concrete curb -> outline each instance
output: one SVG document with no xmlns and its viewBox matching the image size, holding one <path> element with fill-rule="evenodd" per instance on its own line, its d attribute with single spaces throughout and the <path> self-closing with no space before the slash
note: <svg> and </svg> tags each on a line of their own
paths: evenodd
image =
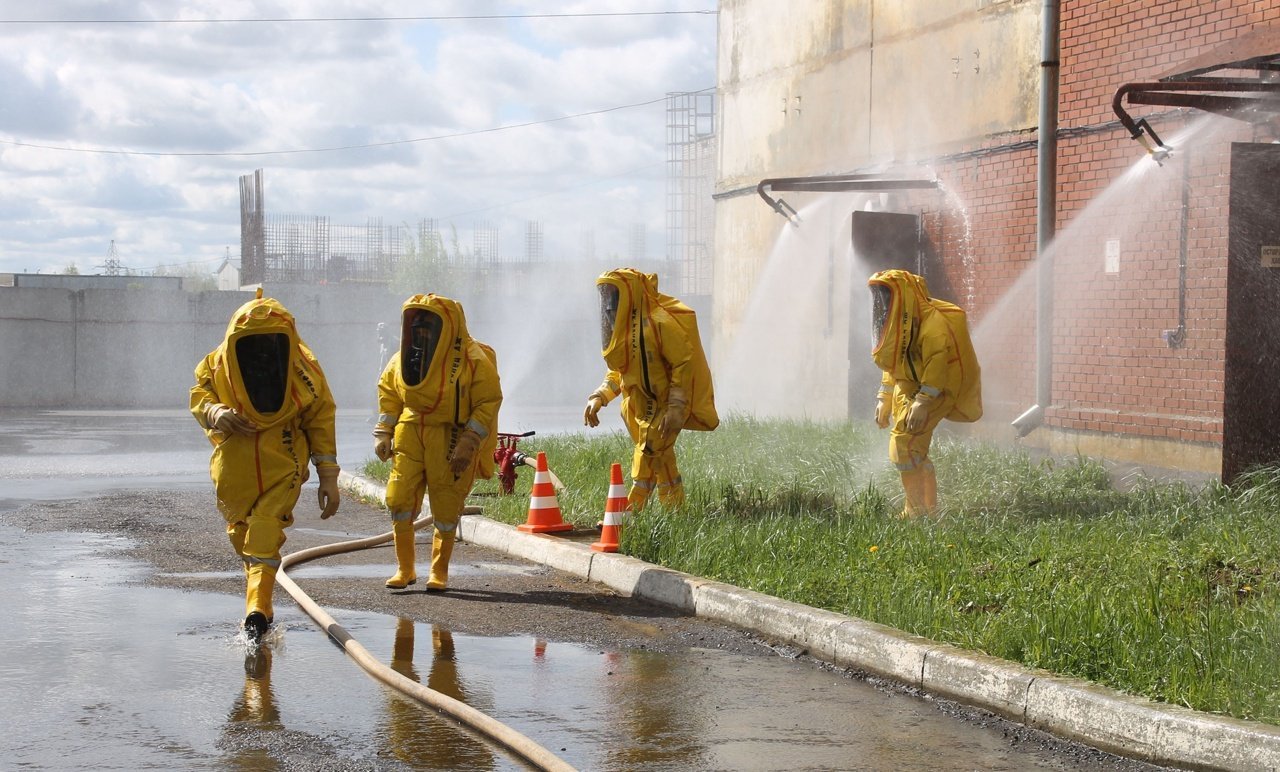
<svg viewBox="0 0 1280 772">
<path fill-rule="evenodd" d="M 478 545 L 549 566 L 604 585 L 625 596 L 638 598 L 711 620 L 730 624 L 803 649 L 816 658 L 889 678 L 1053 734 L 1120 755 L 1162 765 L 1196 769 L 1241 771 L 1280 770 L 1280 727 L 1222 717 L 1130 696 L 1084 680 L 1068 678 L 904 633 L 896 629 L 659 567 L 622 554 L 595 552 L 585 545 L 552 536 L 529 534 L 479 515 L 466 515 L 460 525 L 463 538 Z M 380 496 L 384 488 L 367 480 L 342 473 L 342 485 L 363 495 Z"/>
</svg>

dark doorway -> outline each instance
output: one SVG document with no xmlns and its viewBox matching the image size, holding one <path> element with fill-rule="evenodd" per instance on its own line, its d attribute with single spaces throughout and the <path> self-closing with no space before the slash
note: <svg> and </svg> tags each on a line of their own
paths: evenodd
<svg viewBox="0 0 1280 772">
<path fill-rule="evenodd" d="M 865 309 L 867 305 L 866 278 L 879 271 L 897 268 L 921 274 L 921 233 L 919 217 L 911 214 L 855 211 L 852 216 L 852 240 L 855 253 L 854 269 L 850 287 L 856 297 L 852 298 L 849 325 L 848 412 L 850 419 L 872 415 L 875 397 L 882 374 L 871 360 L 871 321 L 869 313 L 858 313 L 856 309 Z"/>
<path fill-rule="evenodd" d="M 1280 145 L 1239 143 L 1232 144 L 1230 179 L 1226 333 L 1225 343 L 1222 482 L 1229 483 L 1252 465 L 1280 463 L 1280 388 L 1277 384 L 1276 368 L 1280 363 L 1280 315 L 1276 311 L 1280 295 Z"/>
</svg>

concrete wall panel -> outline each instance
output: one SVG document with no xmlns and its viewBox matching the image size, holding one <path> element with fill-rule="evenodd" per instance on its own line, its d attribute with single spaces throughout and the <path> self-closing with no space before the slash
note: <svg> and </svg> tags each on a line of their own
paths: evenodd
<svg viewBox="0 0 1280 772">
<path fill-rule="evenodd" d="M 896 162 L 919 159 L 972 146 L 988 135 L 1035 127 L 1038 117 L 1040 22 L 1040 3 L 1014 2 L 990 4 L 984 9 L 943 16 L 937 10 L 945 5 L 877 1 L 875 57 L 871 74 L 871 155 Z"/>
<path fill-rule="evenodd" d="M 0 288 L 0 405 L 20 404 L 43 407 L 65 404 L 73 398 L 75 381 L 75 316 L 74 293 L 68 290 L 36 288 L 28 289 Z"/>
<path fill-rule="evenodd" d="M 132 404 L 166 407 L 186 405 L 191 380 L 172 365 L 185 359 L 192 346 L 192 328 L 188 321 L 187 295 L 181 292 L 139 292 L 112 290 L 86 290 L 75 292 L 77 313 L 76 338 L 75 403 L 93 407 Z"/>
<path fill-rule="evenodd" d="M 0 406 L 95 407 L 186 407 L 196 364 L 221 343 L 233 312 L 255 295 L 247 291 L 187 292 L 7 287 L 0 290 Z M 576 405 L 599 384 L 605 369 L 599 353 L 597 294 L 593 284 L 599 268 L 587 265 L 569 280 L 557 273 L 538 274 L 533 280 L 564 288 L 562 292 L 540 292 L 545 301 L 495 294 L 464 301 L 472 334 L 496 348 L 507 404 L 542 407 Z M 294 315 L 300 336 L 318 357 L 340 409 L 376 410 L 376 383 L 382 369 L 377 323 L 387 323 L 391 348 L 395 347 L 404 294 L 377 287 L 280 285 L 271 293 Z M 709 341 L 710 314 L 700 320 Z"/>
</svg>

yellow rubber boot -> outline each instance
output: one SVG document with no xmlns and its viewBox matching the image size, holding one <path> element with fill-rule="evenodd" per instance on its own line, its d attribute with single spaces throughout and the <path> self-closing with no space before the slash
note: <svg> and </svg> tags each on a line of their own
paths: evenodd
<svg viewBox="0 0 1280 772">
<path fill-rule="evenodd" d="M 658 495 L 660 504 L 667 509 L 678 509 L 684 506 L 685 500 L 685 495 L 683 483 L 679 481 L 672 483 L 663 483 L 658 485 Z"/>
<path fill-rule="evenodd" d="M 436 529 L 433 537 L 430 575 L 425 588 L 430 591 L 442 591 L 447 588 L 449 565 L 455 541 L 456 534 L 453 530 L 446 533 Z"/>
<path fill-rule="evenodd" d="M 652 493 L 652 488 L 643 487 L 633 483 L 628 493 L 628 501 L 629 511 L 638 512 L 644 508 Z"/>
<path fill-rule="evenodd" d="M 246 594 L 246 616 L 255 612 L 261 613 L 269 624 L 273 619 L 273 592 L 277 568 L 260 562 L 254 562 L 247 565 Z"/>
<path fill-rule="evenodd" d="M 904 493 L 904 507 L 899 516 L 904 519 L 913 519 L 927 513 L 925 472 L 921 469 L 900 472 Z"/>
<path fill-rule="evenodd" d="M 921 468 L 921 485 L 923 502 L 927 515 L 936 516 L 938 512 L 937 485 L 936 471 L 934 465 L 930 462 L 926 462 Z"/>
<path fill-rule="evenodd" d="M 403 589 L 416 583 L 415 556 L 416 545 L 415 541 L 416 537 L 412 520 L 393 521 L 393 530 L 395 550 L 397 561 L 397 572 L 385 582 L 385 586 L 394 589 Z"/>
</svg>

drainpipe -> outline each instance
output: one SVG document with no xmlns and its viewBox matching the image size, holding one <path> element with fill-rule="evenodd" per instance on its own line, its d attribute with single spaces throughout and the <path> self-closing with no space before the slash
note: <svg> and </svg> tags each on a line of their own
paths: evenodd
<svg viewBox="0 0 1280 772">
<path fill-rule="evenodd" d="M 1183 152 L 1183 167 L 1180 214 L 1179 245 L 1178 326 L 1173 329 L 1164 330 L 1161 335 L 1168 347 L 1172 349 L 1182 348 L 1185 344 L 1186 336 L 1186 302 L 1189 232 L 1190 166 L 1190 153 Z"/>
<path fill-rule="evenodd" d="M 1042 424 L 1045 410 L 1051 403 L 1053 295 L 1053 260 L 1049 248 L 1055 234 L 1056 200 L 1056 179 L 1059 73 L 1059 18 L 1060 4 L 1058 0 L 1044 0 L 1042 11 L 1042 50 L 1038 140 L 1037 243 L 1037 318 L 1036 403 L 1012 422 L 1018 437 L 1023 437 Z"/>
</svg>

